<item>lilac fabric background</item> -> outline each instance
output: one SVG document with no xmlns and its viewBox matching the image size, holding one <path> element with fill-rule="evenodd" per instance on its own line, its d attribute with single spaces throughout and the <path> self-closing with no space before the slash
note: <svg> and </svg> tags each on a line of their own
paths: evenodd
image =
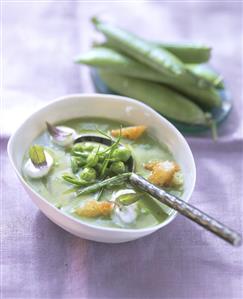
<svg viewBox="0 0 243 299">
<path fill-rule="evenodd" d="M 93 2 L 16 1 L 12 2 L 2 2 L 3 26 L 2 30 L 3 78 L 3 105 L 1 113 L 1 186 L 2 190 L 1 207 L 1 292 L 2 298 L 169 298 L 197 299 L 202 298 L 243 298 L 243 248 L 233 248 L 182 217 L 178 216 L 170 225 L 150 236 L 130 243 L 114 245 L 97 243 L 79 239 L 66 232 L 47 219 L 32 203 L 18 181 L 9 163 L 6 152 L 6 147 L 9 136 L 21 122 L 27 116 L 39 107 L 56 97 L 69 93 L 94 92 L 87 68 L 73 65 L 72 60 L 75 54 L 88 49 L 95 35 L 89 21 L 90 16 L 101 12 L 115 20 L 120 24 L 146 37 L 170 41 L 201 41 L 213 46 L 212 65 L 223 74 L 234 98 L 234 108 L 229 118 L 221 127 L 219 131 L 220 137 L 216 144 L 207 136 L 187 137 L 195 157 L 198 172 L 196 188 L 190 203 L 195 205 L 242 232 L 243 198 L 243 128 L 242 113 L 243 109 L 242 88 L 242 2 L 152 2 L 147 3 Z"/>
</svg>

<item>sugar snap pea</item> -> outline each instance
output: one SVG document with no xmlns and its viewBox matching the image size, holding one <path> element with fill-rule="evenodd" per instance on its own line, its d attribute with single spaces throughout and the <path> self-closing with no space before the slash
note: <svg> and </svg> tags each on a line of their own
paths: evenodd
<svg viewBox="0 0 243 299">
<path fill-rule="evenodd" d="M 133 34 L 119 28 L 100 21 L 96 18 L 93 18 L 92 20 L 97 29 L 104 34 L 111 43 L 115 43 L 117 47 L 125 53 L 131 56 L 161 73 L 171 77 L 177 80 L 179 80 L 183 83 L 204 88 L 210 85 L 208 82 L 197 76 L 187 69 L 183 63 L 175 56 L 166 50 L 158 47 L 149 42 L 147 42 Z"/>
<path fill-rule="evenodd" d="M 188 64 L 200 64 L 208 62 L 211 56 L 211 48 L 205 45 L 197 44 L 186 44 L 170 43 L 154 42 L 150 42 L 155 46 L 164 49 L 171 53 L 183 62 L 183 63 Z M 115 48 L 116 45 L 110 41 L 106 40 L 106 41 L 101 43 L 97 42 L 92 43 L 95 46 L 101 46 L 111 48 Z"/>
<path fill-rule="evenodd" d="M 197 102 L 204 107 L 209 108 L 219 106 L 221 102 L 219 94 L 213 87 L 203 89 L 196 87 L 187 85 L 180 82 L 180 81 L 162 74 L 139 62 L 121 53 L 114 49 L 102 47 L 97 47 L 92 49 L 88 53 L 78 56 L 75 61 L 81 63 L 101 68 L 107 69 L 111 71 L 131 77 L 139 78 L 162 83 L 166 84 L 174 88 L 195 100 Z"/>
<path fill-rule="evenodd" d="M 165 49 L 173 54 L 185 63 L 193 63 L 195 64 L 207 62 L 210 58 L 211 54 L 211 48 L 205 45 L 195 44 L 184 44 L 170 43 L 166 43 L 154 42 L 153 44 L 161 48 Z"/>
<path fill-rule="evenodd" d="M 222 76 L 216 72 L 208 66 L 204 64 L 187 64 L 187 68 L 191 70 L 194 73 L 208 81 L 212 83 L 216 88 L 222 89 L 224 88 L 224 84 Z"/>
<path fill-rule="evenodd" d="M 174 120 L 190 124 L 206 124 L 207 122 L 205 115 L 201 108 L 180 94 L 174 91 L 167 87 L 161 85 L 157 83 L 151 82 L 145 80 L 137 79 L 126 76 L 120 75 L 107 71 L 99 70 L 99 74 L 101 78 L 110 89 L 123 95 L 131 97 L 141 101 L 149 105 L 156 110 L 165 116 Z"/>
<path fill-rule="evenodd" d="M 121 74 L 127 75 L 130 74 L 130 76 L 135 77 L 147 79 L 149 80 L 161 82 L 161 77 L 165 77 L 156 71 L 141 63 L 125 55 L 118 52 L 117 50 L 105 47 L 95 47 L 88 52 L 77 57 L 76 56 L 75 62 L 101 68 L 105 68 Z"/>
<path fill-rule="evenodd" d="M 176 80 L 165 75 L 161 78 L 158 72 L 128 56 L 120 52 L 117 46 L 108 41 L 101 43 L 94 43 L 94 47 L 91 51 L 84 56 L 77 57 L 76 62 L 79 63 L 89 64 L 95 66 L 106 67 L 110 67 L 110 63 L 113 61 L 109 61 L 110 58 L 117 59 L 114 61 L 114 68 L 115 68 L 126 75 L 128 61 L 135 63 L 134 66 L 139 68 L 137 72 L 136 70 L 131 72 L 132 68 L 128 69 L 132 77 L 134 72 L 141 74 L 137 77 L 143 78 L 143 73 L 145 79 L 166 83 L 165 80 L 169 82 L 171 86 L 178 85 Z M 217 95 L 213 92 L 209 91 L 214 87 L 220 89 L 224 88 L 224 84 L 222 76 L 213 70 L 206 64 L 190 63 L 186 63 L 185 67 L 197 76 L 203 80 L 208 82 L 209 84 L 208 88 L 198 88 L 190 85 L 190 88 L 194 89 L 200 93 L 191 91 L 193 97 L 196 93 L 201 99 L 213 98 L 216 102 L 220 103 L 219 94 Z M 183 45 L 178 45 L 178 49 L 182 48 L 189 51 L 188 55 L 190 55 L 190 51 L 192 48 L 192 55 L 196 55 L 197 51 L 203 50 L 203 45 L 200 50 L 200 46 L 195 46 Z M 186 90 L 187 90 L 186 94 L 190 96 L 189 89 L 187 84 Z M 183 91 L 185 84 L 181 84 L 182 87 L 177 90 Z M 121 64 L 123 60 L 123 66 L 121 71 Z M 118 57 L 108 57 L 116 55 Z M 196 61 L 204 61 L 199 59 Z M 203 90 L 202 94 L 199 90 Z M 205 45 L 205 49 L 208 49 Z M 111 53 L 108 53 L 109 49 Z M 141 65 L 143 66 L 141 69 Z"/>
</svg>

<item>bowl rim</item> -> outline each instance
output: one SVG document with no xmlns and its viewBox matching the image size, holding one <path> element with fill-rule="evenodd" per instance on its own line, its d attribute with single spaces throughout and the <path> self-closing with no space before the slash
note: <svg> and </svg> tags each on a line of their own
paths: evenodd
<svg viewBox="0 0 243 299">
<path fill-rule="evenodd" d="M 194 158 L 191 150 L 185 138 L 173 124 L 148 105 L 135 99 L 123 96 L 117 95 L 94 93 L 75 93 L 73 94 L 67 94 L 63 96 L 58 97 L 48 103 L 43 105 L 35 111 L 28 116 L 17 128 L 14 133 L 10 136 L 7 147 L 8 156 L 12 166 L 14 168 L 15 172 L 23 185 L 42 201 L 50 207 L 77 224 L 105 232 L 112 232 L 132 234 L 137 233 L 141 233 L 152 232 L 157 230 L 167 225 L 174 220 L 178 213 L 177 211 L 173 211 L 171 215 L 164 221 L 156 225 L 148 227 L 132 229 L 128 228 L 123 228 L 109 227 L 101 226 L 86 222 L 75 218 L 61 210 L 56 207 L 31 187 L 24 179 L 21 173 L 15 164 L 11 151 L 15 139 L 19 132 L 25 124 L 33 118 L 38 114 L 43 111 L 47 108 L 54 105 L 76 98 L 76 99 L 89 98 L 90 100 L 100 98 L 101 100 L 115 98 L 128 103 L 133 103 L 150 112 L 155 115 L 166 124 L 168 129 L 174 131 L 179 138 L 189 155 L 191 160 L 192 174 L 193 179 L 190 185 L 191 186 L 186 199 L 186 203 L 190 198 L 195 188 L 196 176 L 196 168 Z"/>
</svg>

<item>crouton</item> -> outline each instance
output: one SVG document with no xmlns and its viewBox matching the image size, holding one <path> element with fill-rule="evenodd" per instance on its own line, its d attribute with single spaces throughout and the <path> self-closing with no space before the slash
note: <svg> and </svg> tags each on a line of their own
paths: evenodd
<svg viewBox="0 0 243 299">
<path fill-rule="evenodd" d="M 88 202 L 83 206 L 76 209 L 75 212 L 80 216 L 86 217 L 93 218 L 101 216 L 110 216 L 113 209 L 114 204 L 110 202 L 106 201 L 96 202 L 98 201 L 92 200 Z"/>
<path fill-rule="evenodd" d="M 172 180 L 175 173 L 180 170 L 179 166 L 174 162 L 170 161 L 162 161 L 164 162 L 159 162 L 152 166 L 152 172 L 149 177 L 148 180 L 152 183 L 156 185 L 163 186 L 168 186 L 170 185 Z"/>
<path fill-rule="evenodd" d="M 121 134 L 122 137 L 132 140 L 136 140 L 137 139 L 143 134 L 146 129 L 146 126 L 142 125 L 138 126 L 135 126 L 123 128 L 120 130 L 121 129 L 113 130 L 112 129 L 111 134 L 113 137 L 117 137 Z"/>
<path fill-rule="evenodd" d="M 183 184 L 184 182 L 182 173 L 179 171 L 177 172 L 173 175 L 172 181 L 171 179 L 171 184 L 169 184 L 173 187 L 177 187 L 176 188 L 183 186 Z"/>
<path fill-rule="evenodd" d="M 159 163 L 159 161 L 151 161 L 147 163 L 146 163 L 143 165 L 146 170 L 148 170 L 152 171 L 155 166 L 155 165 Z"/>
</svg>

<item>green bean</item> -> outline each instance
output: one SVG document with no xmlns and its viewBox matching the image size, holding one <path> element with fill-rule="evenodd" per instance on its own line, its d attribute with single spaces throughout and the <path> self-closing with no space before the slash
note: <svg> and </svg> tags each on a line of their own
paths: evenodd
<svg viewBox="0 0 243 299">
<path fill-rule="evenodd" d="M 87 187 L 77 192 L 77 196 L 93 193 L 107 186 L 115 185 L 120 184 L 126 181 L 128 181 L 127 180 L 131 174 L 132 173 L 124 173 L 102 181 Z"/>
<path fill-rule="evenodd" d="M 215 88 L 222 89 L 224 88 L 224 84 L 222 76 L 213 70 L 208 66 L 204 64 L 187 64 L 187 68 L 189 69 L 194 73 L 208 81 L 212 83 L 212 84 Z"/>
<path fill-rule="evenodd" d="M 101 78 L 110 89 L 123 95 L 131 97 L 141 101 L 149 105 L 156 110 L 165 116 L 174 120 L 186 123 L 193 124 L 206 124 L 206 120 L 204 112 L 195 104 L 183 96 L 167 87 L 160 85 L 156 83 L 115 74 L 114 73 L 100 70 L 99 74 Z"/>
<path fill-rule="evenodd" d="M 209 86 L 208 82 L 198 77 L 190 71 L 186 69 L 185 65 L 175 56 L 166 50 L 158 47 L 148 42 L 147 42 L 133 34 L 114 26 L 107 24 L 101 22 L 94 17 L 92 20 L 98 30 L 103 33 L 106 37 L 122 51 L 154 69 L 163 74 L 171 77 L 177 80 L 181 80 L 182 83 L 185 83 L 202 88 Z"/>
<path fill-rule="evenodd" d="M 202 63 L 206 62 L 210 59 L 211 53 L 211 48 L 207 46 L 198 44 L 185 44 L 169 43 L 165 43 L 155 42 L 153 44 L 163 49 L 165 49 L 173 54 L 185 63 Z"/>
<path fill-rule="evenodd" d="M 131 77 L 139 78 L 162 83 L 174 88 L 187 96 L 191 97 L 193 99 L 201 105 L 207 108 L 210 108 L 220 106 L 221 101 L 219 93 L 213 88 L 201 89 L 201 88 L 189 86 L 180 82 L 179 80 L 163 75 L 147 66 L 125 55 L 120 53 L 113 49 L 102 47 L 92 48 L 87 54 L 79 55 L 81 56 L 77 57 L 76 62 L 98 67 L 104 68 L 111 71 Z"/>
</svg>

